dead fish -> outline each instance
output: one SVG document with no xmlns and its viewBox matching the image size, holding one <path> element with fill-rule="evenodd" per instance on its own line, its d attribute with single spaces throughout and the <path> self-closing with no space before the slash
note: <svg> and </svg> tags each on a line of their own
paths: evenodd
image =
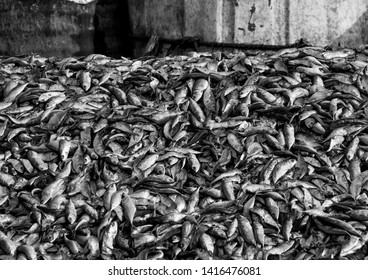
<svg viewBox="0 0 368 280">
<path fill-rule="evenodd" d="M 31 162 L 34 167 L 41 171 L 45 171 L 48 170 L 48 164 L 42 159 L 40 154 L 34 151 L 30 150 L 27 153 L 28 160 Z"/>
<path fill-rule="evenodd" d="M 1 184 L 7 187 L 12 187 L 14 186 L 16 182 L 15 178 L 11 175 L 3 172 L 0 172 L 0 184 Z"/>
<path fill-rule="evenodd" d="M 69 200 L 67 205 L 66 206 L 65 210 L 66 210 L 67 219 L 70 224 L 74 224 L 77 218 L 77 211 L 74 204 L 72 200 Z"/>
<path fill-rule="evenodd" d="M 101 254 L 106 256 L 108 258 L 110 257 L 113 251 L 114 247 L 114 240 L 118 232 L 118 226 L 117 221 L 113 221 L 105 230 L 102 237 L 101 252 Z"/>
<path fill-rule="evenodd" d="M 354 219 L 362 221 L 364 221 L 368 220 L 368 209 L 358 209 L 354 210 L 350 210 L 346 213 Z"/>
<path fill-rule="evenodd" d="M 254 218 L 252 223 L 255 240 L 262 246 L 260 247 L 264 247 L 264 238 L 265 240 L 264 228 L 259 219 L 255 218 Z"/>
<path fill-rule="evenodd" d="M 214 244 L 213 240 L 211 236 L 205 233 L 202 233 L 199 238 L 199 242 L 201 246 L 201 247 L 207 251 L 212 254 L 214 253 Z"/>
<path fill-rule="evenodd" d="M 241 215 L 239 215 L 237 216 L 238 224 L 238 229 L 240 233 L 246 242 L 254 246 L 256 246 L 256 241 L 253 233 L 253 229 L 251 224 L 248 220 L 248 219 Z"/>
<path fill-rule="evenodd" d="M 264 259 L 267 260 L 269 255 L 275 255 L 273 254 L 280 255 L 286 252 L 287 251 L 294 245 L 295 241 L 293 240 L 289 241 L 287 241 L 278 246 L 271 249 L 265 252 L 263 256 Z"/>
<path fill-rule="evenodd" d="M 92 78 L 90 73 L 86 71 L 85 71 L 83 72 L 79 75 L 79 77 L 80 83 L 82 87 L 85 90 L 83 91 L 88 91 L 91 86 L 91 78 Z"/>
<path fill-rule="evenodd" d="M 138 248 L 144 245 L 148 245 L 153 244 L 156 240 L 156 236 L 152 234 L 146 233 L 144 233 L 139 236 L 134 238 L 134 248 Z"/>
<path fill-rule="evenodd" d="M 37 258 L 37 254 L 34 247 L 29 245 L 19 245 L 16 250 L 17 250 L 18 254 L 20 252 L 25 254 L 26 258 L 29 260 L 36 260 Z"/>
<path fill-rule="evenodd" d="M 287 159 L 285 160 L 280 162 L 276 164 L 272 172 L 272 177 L 273 183 L 275 183 L 276 184 L 279 179 L 284 175 L 292 168 L 296 165 L 297 161 L 294 159 Z"/>
<path fill-rule="evenodd" d="M 187 218 L 187 214 L 174 212 L 162 216 L 156 217 L 150 217 L 147 221 L 151 223 L 179 223 L 186 218 Z"/>
<path fill-rule="evenodd" d="M 3 102 L 13 102 L 22 92 L 27 86 L 30 83 L 25 83 L 16 86 L 4 97 Z"/>
<path fill-rule="evenodd" d="M 151 56 L 132 60 L 124 57 L 117 59 L 99 55 L 91 55 L 85 58 L 47 58 L 36 55 L 23 58 L 2 58 L 3 97 L 0 107 L 0 135 L 3 139 L 0 151 L 0 202 L 3 212 L 0 217 L 0 249 L 5 255 L 1 258 L 28 259 L 265 259 L 277 257 L 281 259 L 332 259 L 365 258 L 368 177 L 366 173 L 367 151 L 367 81 L 366 48 L 331 50 L 309 46 L 266 52 L 245 51 L 235 54 L 227 53 L 193 52 L 186 55 L 159 57 Z"/>
<path fill-rule="evenodd" d="M 279 231 L 279 226 L 277 222 L 266 210 L 258 207 L 253 207 L 255 208 L 251 208 L 250 211 L 258 215 L 262 222 L 263 222 L 269 225 L 274 227 L 275 228 Z"/>
<path fill-rule="evenodd" d="M 198 187 L 195 191 L 194 190 L 188 200 L 187 208 L 186 212 L 189 214 L 195 212 L 197 206 L 199 201 L 199 197 L 200 187 Z"/>
<path fill-rule="evenodd" d="M 143 171 L 147 170 L 149 167 L 153 166 L 159 157 L 159 155 L 157 154 L 151 154 L 153 155 L 148 155 L 138 164 L 137 168 Z"/>
<path fill-rule="evenodd" d="M 17 248 L 17 245 L 9 238 L 5 235 L 5 236 L 0 237 L 0 247 L 7 255 L 11 255 L 14 256 Z"/>
<path fill-rule="evenodd" d="M 58 195 L 62 194 L 66 190 L 66 186 L 64 180 L 65 179 L 58 179 L 56 180 L 43 189 L 42 194 L 42 198 L 41 203 L 44 204 L 48 202 L 51 199 Z"/>
<path fill-rule="evenodd" d="M 241 154 L 243 151 L 243 147 L 240 141 L 236 135 L 232 133 L 230 133 L 227 135 L 227 139 L 231 147 L 235 149 L 237 152 Z"/>
<path fill-rule="evenodd" d="M 124 217 L 128 220 L 131 225 L 133 225 L 133 221 L 136 211 L 136 207 L 133 201 L 130 197 L 130 196 L 124 193 L 122 194 L 123 196 L 121 201 L 121 205 L 123 209 Z"/>
<path fill-rule="evenodd" d="M 361 235 L 349 224 L 341 220 L 335 218 L 324 216 L 320 216 L 319 219 L 339 228 L 340 228 L 353 235 L 356 236 L 360 237 Z"/>
<path fill-rule="evenodd" d="M 344 243 L 341 247 L 340 256 L 343 257 L 351 254 L 362 247 L 362 242 L 358 237 L 354 236 L 350 236 L 348 242 Z"/>
<path fill-rule="evenodd" d="M 193 86 L 192 93 L 192 97 L 194 101 L 198 102 L 202 97 L 204 92 L 209 86 L 209 84 L 207 80 L 203 79 L 199 79 L 197 80 L 196 80 Z"/>
</svg>

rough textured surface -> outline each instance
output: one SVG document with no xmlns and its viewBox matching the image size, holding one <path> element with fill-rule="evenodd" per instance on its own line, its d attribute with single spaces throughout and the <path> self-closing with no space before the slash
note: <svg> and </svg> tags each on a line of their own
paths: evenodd
<svg viewBox="0 0 368 280">
<path fill-rule="evenodd" d="M 162 0 L 158 2 L 154 0 L 139 0 L 135 1 L 128 1 L 129 5 L 129 11 L 131 15 L 131 27 L 136 35 L 143 35 L 156 33 L 160 36 L 165 36 L 165 38 L 181 38 L 184 34 L 184 28 L 183 24 L 184 20 L 184 2 L 180 1 Z"/>
<path fill-rule="evenodd" d="M 290 38 L 291 43 L 300 38 L 306 38 L 310 41 L 314 42 L 319 45 L 320 44 L 329 44 L 326 40 L 328 36 L 328 22 L 327 9 L 329 8 L 327 4 L 328 1 L 324 1 L 314 0 L 306 1 L 290 1 L 290 26 L 289 30 Z"/>
<path fill-rule="evenodd" d="M 223 41 L 222 36 L 222 14 L 223 2 L 222 0 L 216 1 L 206 0 L 202 1 L 194 0 L 184 0 L 185 13 L 184 22 L 184 36 L 191 36 L 191 34 L 195 34 L 195 36 L 200 36 L 203 40 L 211 42 L 219 42 Z"/>
<path fill-rule="evenodd" d="M 367 7 L 368 3 L 363 0 L 340 0 L 336 1 L 328 0 L 283 0 L 279 1 L 269 0 L 252 1 L 248 0 L 230 0 L 226 1 L 194 0 L 160 1 L 156 0 L 129 0 L 132 30 L 135 35 L 147 35 L 156 34 L 165 38 L 178 39 L 184 36 L 200 36 L 206 42 L 225 42 L 267 44 L 286 44 L 293 43 L 298 39 L 303 38 L 317 45 L 338 45 L 352 47 L 368 41 L 367 25 L 368 17 Z"/>
<path fill-rule="evenodd" d="M 286 15 L 285 13 L 286 1 L 273 1 L 263 0 L 261 1 L 238 1 L 235 10 L 235 26 L 234 31 L 235 35 L 234 42 L 237 43 L 271 44 L 286 44 L 286 32 L 285 27 Z"/>
<path fill-rule="evenodd" d="M 94 52 L 94 46 L 93 41 L 94 31 L 93 16 L 95 12 L 95 2 L 85 5 L 72 3 L 66 0 L 56 0 L 52 1 L 46 0 L 20 1 L 8 0 L 0 0 L 0 53 L 7 55 L 37 53 L 48 56 L 57 55 L 62 56 L 86 54 Z"/>
<path fill-rule="evenodd" d="M 329 36 L 326 40 L 331 41 L 335 44 L 339 44 L 348 46 L 352 46 L 368 42 L 368 2 L 364 0 L 358 0 L 354 1 L 354 6 L 351 1 L 343 0 L 339 0 L 337 1 L 331 1 L 332 7 L 327 10 L 328 14 L 328 22 Z"/>
</svg>

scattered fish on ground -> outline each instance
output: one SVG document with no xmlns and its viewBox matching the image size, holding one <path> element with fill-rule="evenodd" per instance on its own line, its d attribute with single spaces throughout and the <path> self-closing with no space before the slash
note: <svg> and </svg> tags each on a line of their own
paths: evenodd
<svg viewBox="0 0 368 280">
<path fill-rule="evenodd" d="M 149 56 L 136 59 L 115 59 L 96 54 L 78 58 L 47 58 L 35 55 L 13 59 L 0 58 L 0 259 L 306 259 L 368 259 L 368 53 L 366 48 L 337 50 L 309 46 L 276 51 L 246 51 L 235 54 L 198 52 L 163 58 Z"/>
</svg>

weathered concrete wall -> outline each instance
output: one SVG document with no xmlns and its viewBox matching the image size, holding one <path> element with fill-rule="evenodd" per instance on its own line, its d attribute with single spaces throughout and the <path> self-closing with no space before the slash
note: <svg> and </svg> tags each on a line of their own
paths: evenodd
<svg viewBox="0 0 368 280">
<path fill-rule="evenodd" d="M 196 0 L 184 0 L 184 24 L 180 25 L 183 27 L 182 32 L 183 36 L 193 36 L 190 34 L 194 34 L 203 38 L 207 41 L 214 42 L 218 42 L 223 41 L 222 37 L 222 13 L 223 3 L 227 1 L 220 0 L 216 1 L 208 0 L 204 0 L 200 1 Z"/>
<path fill-rule="evenodd" d="M 270 44 L 283 44 L 287 43 L 287 15 L 286 11 L 287 3 L 289 1 L 284 0 L 274 1 L 265 0 L 257 1 L 242 1 L 238 1 L 235 10 L 235 15 L 234 22 L 235 20 L 234 33 L 234 42 L 239 43 Z"/>
<path fill-rule="evenodd" d="M 146 36 L 154 34 L 170 39 L 180 39 L 186 36 L 198 36 L 208 42 L 217 42 L 283 45 L 293 43 L 300 38 L 304 38 L 317 45 L 337 45 L 354 47 L 368 42 L 368 0 L 362 0 L 93 0 L 0 0 L 0 54 L 10 55 L 36 53 L 62 56 L 83 55 L 95 52 L 116 56 L 122 55 L 130 56 L 132 47 L 128 33 Z M 133 47 L 144 50 L 146 41 L 135 41 Z"/>
<path fill-rule="evenodd" d="M 290 0 L 290 29 L 289 33 L 291 42 L 303 37 L 308 39 L 315 44 L 327 45 L 328 44 L 334 45 L 349 46 L 353 47 L 363 43 L 368 43 L 368 1 L 364 0 L 302 0 L 294 1 Z"/>
<path fill-rule="evenodd" d="M 362 0 L 219 0 L 128 0 L 131 19 L 132 32 L 137 35 L 148 35 L 156 34 L 164 38 L 179 39 L 185 36 L 200 36 L 206 42 L 217 42 L 265 44 L 286 44 L 293 43 L 298 39 L 303 38 L 316 45 L 337 45 L 354 47 L 362 43 L 368 43 L 368 1 Z"/>
<path fill-rule="evenodd" d="M 94 34 L 94 26 L 95 2 L 87 4 L 78 4 L 65 0 L 34 0 L 30 1 L 8 0 L 0 0 L 0 54 L 7 55 L 37 53 L 48 56 L 64 56 L 85 54 L 94 52 L 94 46 L 93 42 Z"/>
</svg>

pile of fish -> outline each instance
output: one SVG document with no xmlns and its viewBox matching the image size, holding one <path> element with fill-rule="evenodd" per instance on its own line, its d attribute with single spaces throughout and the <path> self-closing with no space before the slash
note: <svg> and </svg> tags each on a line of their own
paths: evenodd
<svg viewBox="0 0 368 280">
<path fill-rule="evenodd" d="M 34 55 L 26 57 L 2 57 L 0 63 L 0 259 L 324 259 L 366 259 L 368 235 L 368 64 L 368 48 L 334 50 L 312 46 L 271 51 L 246 51 L 235 54 L 217 52 L 191 53 L 173 57 L 144 57 L 137 59 L 115 59 L 100 55 L 63 59 Z"/>
</svg>

